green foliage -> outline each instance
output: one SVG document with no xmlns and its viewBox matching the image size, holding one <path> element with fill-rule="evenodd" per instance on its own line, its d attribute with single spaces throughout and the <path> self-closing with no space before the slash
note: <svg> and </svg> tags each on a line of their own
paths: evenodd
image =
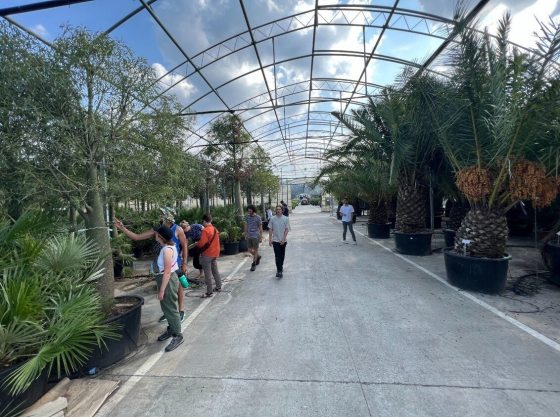
<svg viewBox="0 0 560 417">
<path fill-rule="evenodd" d="M 45 239 L 46 229 L 36 228 L 36 224 L 48 224 L 46 219 L 35 213 L 26 213 L 15 222 L 3 222 L 0 226 L 0 305 L 0 366 L 19 365 L 10 376 L 7 382 L 12 393 L 21 393 L 46 369 L 59 375 L 76 371 L 85 363 L 89 353 L 107 337 L 114 337 L 111 328 L 102 324 L 104 316 L 100 297 L 92 283 L 102 275 L 100 256 L 92 244 L 84 238 L 70 235 L 61 235 Z"/>
<path fill-rule="evenodd" d="M 179 222 L 183 220 L 187 220 L 191 224 L 197 223 L 200 224 L 202 223 L 202 217 L 204 213 L 202 208 L 193 207 L 189 209 L 183 209 L 179 210 L 176 218 L 176 222 Z"/>
<path fill-rule="evenodd" d="M 450 79 L 446 82 L 432 79 L 428 89 L 418 89 L 423 93 L 426 113 L 432 118 L 435 132 L 456 175 L 475 169 L 488 176 L 488 188 L 478 190 L 480 195 L 475 197 L 467 196 L 471 206 L 503 212 L 513 202 L 508 185 L 511 178 L 511 167 L 517 161 L 525 159 L 544 163 L 551 174 L 556 175 L 558 166 L 559 130 L 560 114 L 557 109 L 560 98 L 559 70 L 556 63 L 560 57 L 560 24 L 552 21 L 548 24 L 542 24 L 537 45 L 538 52 L 532 53 L 521 51 L 507 42 L 512 18 L 507 13 L 500 22 L 497 40 L 477 31 L 475 27 L 467 27 L 465 16 L 456 16 L 460 42 L 454 45 L 450 57 Z"/>
</svg>

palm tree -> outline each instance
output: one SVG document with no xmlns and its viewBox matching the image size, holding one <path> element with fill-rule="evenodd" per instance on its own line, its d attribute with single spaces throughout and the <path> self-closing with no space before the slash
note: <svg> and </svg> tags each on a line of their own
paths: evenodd
<svg viewBox="0 0 560 417">
<path fill-rule="evenodd" d="M 406 68 L 398 78 L 395 87 L 385 89 L 376 107 L 378 116 L 386 127 L 387 135 L 392 146 L 391 161 L 391 181 L 398 182 L 396 230 L 406 233 L 418 233 L 426 230 L 426 222 L 427 202 L 426 193 L 430 177 L 437 177 L 437 173 L 441 159 L 438 155 L 437 142 L 433 134 L 433 126 L 429 116 L 425 113 L 422 92 L 431 85 L 429 77 L 425 75 L 415 75 L 412 69 Z"/>
<path fill-rule="evenodd" d="M 7 383 L 12 395 L 22 393 L 45 370 L 55 372 L 59 376 L 64 373 L 69 374 L 78 370 L 83 366 L 92 350 L 103 343 L 103 338 L 114 336 L 109 326 L 102 324 L 105 316 L 102 310 L 102 301 L 93 283 L 103 275 L 103 258 L 91 241 L 68 234 L 64 234 L 51 238 L 45 238 L 49 222 L 43 215 L 27 212 L 14 222 L 1 222 L 0 227 L 0 368 L 18 365 L 8 378 Z"/>
<path fill-rule="evenodd" d="M 378 112 L 376 103 L 370 98 L 367 105 L 357 110 L 352 110 L 351 115 L 332 114 L 352 132 L 349 138 L 341 147 L 326 152 L 325 158 L 330 161 L 319 173 L 314 182 L 316 184 L 323 178 L 328 178 L 323 184 L 327 190 L 340 197 L 347 195 L 358 197 L 368 202 L 370 208 L 368 223 L 373 224 L 387 224 L 387 205 L 390 199 L 394 196 L 396 187 L 390 182 L 390 169 L 393 150 L 390 134 Z"/>
<path fill-rule="evenodd" d="M 426 112 L 433 118 L 436 134 L 456 177 L 457 186 L 467 199 L 471 208 L 457 232 L 455 250 L 463 254 L 464 244 L 469 243 L 466 252 L 472 256 L 498 258 L 504 255 L 508 232 L 505 214 L 509 208 L 521 199 L 533 199 L 540 208 L 551 203 L 558 190 L 556 181 L 539 161 L 544 141 L 558 136 L 559 113 L 555 110 L 560 99 L 557 59 L 560 52 L 560 25 L 556 23 L 542 24 L 538 45 L 538 52 L 521 52 L 507 42 L 511 19 L 507 13 L 501 21 L 496 39 L 467 26 L 461 16 L 456 16 L 459 41 L 453 48 L 450 57 L 451 70 L 449 83 L 433 80 L 432 88 L 423 92 Z"/>
</svg>

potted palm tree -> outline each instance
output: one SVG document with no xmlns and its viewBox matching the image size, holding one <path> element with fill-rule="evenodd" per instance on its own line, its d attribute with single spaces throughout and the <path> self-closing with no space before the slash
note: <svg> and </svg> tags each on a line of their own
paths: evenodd
<svg viewBox="0 0 560 417">
<path fill-rule="evenodd" d="M 554 65 L 560 50 L 560 28 L 557 24 L 541 25 L 542 32 L 538 45 L 538 52 L 521 52 L 509 44 L 507 37 L 511 19 L 507 14 L 500 23 L 497 39 L 493 39 L 474 28 L 468 28 L 463 18 L 456 16 L 456 27 L 460 41 L 452 48 L 451 59 L 452 69 L 449 82 L 433 81 L 433 88 L 425 91 L 425 110 L 432 115 L 436 134 L 454 171 L 457 186 L 468 201 L 470 209 L 457 231 L 453 249 L 444 251 L 448 281 L 462 288 L 491 293 L 500 292 L 505 285 L 510 256 L 505 252 L 508 231 L 505 213 L 520 200 L 532 200 L 537 207 L 544 207 L 553 201 L 558 191 L 556 181 L 538 160 L 540 142 L 558 122 L 552 115 L 549 109 L 555 108 L 560 98 L 558 72 Z"/>
<path fill-rule="evenodd" d="M 395 245 L 398 252 L 405 254 L 422 256 L 431 254 L 432 231 L 426 227 L 429 178 L 437 176 L 437 145 L 433 133 L 433 125 L 424 109 L 422 90 L 429 88 L 429 79 L 424 75 L 415 75 L 411 69 L 405 69 L 399 78 L 395 88 L 386 88 L 377 105 L 378 112 L 385 125 L 392 144 L 391 165 L 391 180 L 398 183 L 395 232 Z"/>
<path fill-rule="evenodd" d="M 84 238 L 66 234 L 51 237 L 50 222 L 38 214 L 26 213 L 14 222 L 1 222 L 0 227 L 0 322 L 0 415 L 15 414 L 31 404 L 46 392 L 47 375 L 70 375 L 83 367 L 91 351 L 116 336 L 113 326 L 103 323 L 105 317 L 102 308 L 102 301 L 93 284 L 103 274 L 102 257 L 92 243 Z"/>
</svg>

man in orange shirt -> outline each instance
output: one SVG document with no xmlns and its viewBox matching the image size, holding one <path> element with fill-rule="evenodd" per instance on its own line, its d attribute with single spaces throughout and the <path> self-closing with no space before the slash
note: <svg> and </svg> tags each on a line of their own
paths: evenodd
<svg viewBox="0 0 560 417">
<path fill-rule="evenodd" d="M 205 280 L 207 288 L 206 293 L 201 296 L 201 298 L 208 298 L 212 296 L 214 292 L 220 292 L 222 284 L 217 264 L 217 259 L 220 253 L 220 247 L 219 232 L 212 224 L 212 217 L 208 214 L 203 214 L 202 221 L 203 228 L 200 240 L 198 242 L 197 247 L 200 248 L 200 263 L 204 272 Z M 216 287 L 213 289 L 212 276 L 216 283 Z"/>
</svg>

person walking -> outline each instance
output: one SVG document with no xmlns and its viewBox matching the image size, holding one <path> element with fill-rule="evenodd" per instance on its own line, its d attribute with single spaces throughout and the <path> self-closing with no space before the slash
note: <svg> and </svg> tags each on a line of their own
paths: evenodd
<svg viewBox="0 0 560 417">
<path fill-rule="evenodd" d="M 262 235 L 263 233 L 262 220 L 260 216 L 256 214 L 256 209 L 254 205 L 248 205 L 248 214 L 245 218 L 244 225 L 244 236 L 248 243 L 248 250 L 253 256 L 253 261 L 250 270 L 255 271 L 257 265 L 259 265 L 261 257 L 258 252 L 259 244 L 262 243 Z"/>
<path fill-rule="evenodd" d="M 187 239 L 193 242 L 194 246 L 189 244 L 189 251 L 193 259 L 193 267 L 199 271 L 199 273 L 195 280 L 201 279 L 203 275 L 203 271 L 200 262 L 200 250 L 195 244 L 200 240 L 203 228 L 201 224 L 196 223 L 191 225 L 188 221 L 183 220 L 179 223 L 184 232 Z M 196 281 L 189 278 L 189 281 Z"/>
<path fill-rule="evenodd" d="M 343 226 L 343 243 L 349 243 L 346 239 L 347 229 L 349 229 L 352 236 L 354 246 L 357 245 L 355 234 L 353 230 L 353 217 L 354 209 L 352 205 L 348 204 L 348 199 L 344 197 L 343 201 L 343 205 L 339 209 Z"/>
<path fill-rule="evenodd" d="M 222 285 L 221 279 L 217 264 L 217 259 L 220 253 L 220 247 L 219 232 L 217 228 L 211 224 L 212 218 L 210 214 L 204 214 L 202 220 L 203 227 L 201 238 L 198 242 L 197 246 L 199 247 L 201 253 L 200 258 L 200 262 L 204 272 L 206 287 L 206 293 L 201 296 L 201 298 L 207 298 L 212 297 L 213 292 L 220 292 Z M 212 277 L 217 285 L 214 289 L 213 287 Z"/>
<path fill-rule="evenodd" d="M 283 265 L 285 257 L 285 253 L 287 242 L 287 235 L 290 230 L 290 226 L 288 217 L 283 215 L 283 208 L 281 204 L 276 207 L 276 215 L 272 217 L 269 223 L 269 245 L 273 247 L 274 251 L 277 271 L 276 278 L 283 278 Z"/>
<path fill-rule="evenodd" d="M 282 214 L 286 217 L 290 216 L 289 215 L 289 209 L 287 204 L 282 200 L 281 199 L 281 203 L 280 201 L 282 208 Z"/>
<path fill-rule="evenodd" d="M 155 238 L 161 246 L 161 249 L 157 259 L 158 269 L 163 272 L 157 275 L 156 279 L 158 291 L 158 299 L 160 302 L 160 306 L 168 324 L 166 331 L 158 337 L 157 341 L 163 341 L 172 338 L 171 342 L 166 346 L 165 351 L 168 352 L 173 350 L 183 343 L 183 336 L 181 330 L 181 320 L 178 307 L 178 288 L 180 287 L 178 277 L 176 271 L 179 271 L 178 258 L 178 252 L 173 237 L 174 233 L 171 229 L 165 226 L 160 226 L 155 231 Z"/>
<path fill-rule="evenodd" d="M 178 264 L 180 269 L 183 274 L 187 274 L 188 270 L 187 265 L 188 247 L 186 238 L 183 229 L 176 224 L 175 223 L 174 214 L 172 210 L 168 208 L 160 208 L 161 214 L 160 221 L 161 225 L 170 228 L 173 234 L 172 241 L 175 243 L 178 254 Z M 138 234 L 127 229 L 119 219 L 115 218 L 114 225 L 121 231 L 132 240 L 139 241 L 149 239 L 155 236 L 155 228 L 143 232 Z M 184 292 L 181 286 L 178 289 L 178 299 L 181 322 L 185 319 L 184 299 Z M 162 273 L 162 271 L 158 269 L 157 262 L 154 269 L 157 277 L 157 275 Z M 166 321 L 165 314 L 158 320 L 161 322 Z"/>
</svg>

